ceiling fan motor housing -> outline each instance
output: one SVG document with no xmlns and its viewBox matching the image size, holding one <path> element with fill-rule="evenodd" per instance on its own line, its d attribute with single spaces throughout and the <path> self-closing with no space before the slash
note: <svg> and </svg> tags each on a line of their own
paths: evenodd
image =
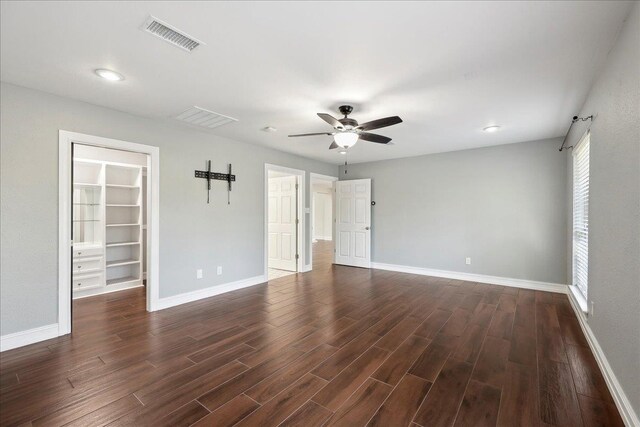
<svg viewBox="0 0 640 427">
<path fill-rule="evenodd" d="M 344 117 L 346 118 L 338 119 L 338 120 L 344 127 L 348 129 L 350 128 L 354 128 L 358 126 L 358 122 L 355 120 L 350 118 Z"/>
<path fill-rule="evenodd" d="M 339 112 L 345 116 L 345 118 L 353 111 L 353 107 L 349 105 L 343 105 L 339 107 Z"/>
</svg>

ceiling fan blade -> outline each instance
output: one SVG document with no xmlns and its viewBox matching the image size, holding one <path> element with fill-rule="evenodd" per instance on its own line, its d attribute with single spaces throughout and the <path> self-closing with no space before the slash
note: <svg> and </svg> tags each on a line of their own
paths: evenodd
<svg viewBox="0 0 640 427">
<path fill-rule="evenodd" d="M 287 135 L 290 137 L 301 137 L 308 136 L 327 135 L 333 135 L 333 133 L 321 132 L 323 133 L 313 133 L 301 134 Z"/>
<path fill-rule="evenodd" d="M 385 136 L 380 135 L 366 132 L 363 132 L 359 133 L 359 138 L 366 141 L 385 144 L 389 143 L 392 139 Z"/>
<path fill-rule="evenodd" d="M 344 126 L 336 119 L 330 115 L 325 113 L 317 113 L 318 116 L 336 129 L 344 129 Z"/>
<path fill-rule="evenodd" d="M 329 148 L 330 149 L 334 149 L 339 148 L 339 145 L 334 141 L 333 141 Z"/>
<path fill-rule="evenodd" d="M 402 119 L 397 116 L 388 117 L 371 121 L 360 125 L 356 129 L 365 131 L 377 129 L 397 124 L 402 123 Z"/>
</svg>

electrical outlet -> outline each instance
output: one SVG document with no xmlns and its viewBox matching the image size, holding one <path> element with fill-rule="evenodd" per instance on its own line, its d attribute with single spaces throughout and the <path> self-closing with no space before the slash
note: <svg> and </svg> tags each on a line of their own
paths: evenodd
<svg viewBox="0 0 640 427">
<path fill-rule="evenodd" d="M 466 257 L 465 260 L 466 265 L 471 265 L 471 259 L 470 257 Z"/>
<path fill-rule="evenodd" d="M 197 269 L 196 272 L 196 278 L 198 279 L 202 279 L 203 277 L 203 270 L 201 269 Z"/>
<path fill-rule="evenodd" d="M 217 269 L 217 275 L 222 275 L 222 266 L 218 266 Z"/>
<path fill-rule="evenodd" d="M 594 301 L 590 301 L 590 306 L 589 315 L 592 316 L 594 315 Z"/>
</svg>

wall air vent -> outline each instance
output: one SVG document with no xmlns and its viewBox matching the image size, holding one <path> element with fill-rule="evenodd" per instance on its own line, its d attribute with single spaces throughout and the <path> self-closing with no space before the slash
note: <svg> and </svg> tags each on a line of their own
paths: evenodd
<svg viewBox="0 0 640 427">
<path fill-rule="evenodd" d="M 217 113 L 195 106 L 174 117 L 177 118 L 176 119 L 191 125 L 211 129 L 230 123 L 239 121 L 237 119 Z"/>
<path fill-rule="evenodd" d="M 147 32 L 162 39 L 167 42 L 184 50 L 191 52 L 199 46 L 204 43 L 194 38 L 164 22 L 163 22 L 152 16 L 149 16 L 141 28 Z"/>
</svg>

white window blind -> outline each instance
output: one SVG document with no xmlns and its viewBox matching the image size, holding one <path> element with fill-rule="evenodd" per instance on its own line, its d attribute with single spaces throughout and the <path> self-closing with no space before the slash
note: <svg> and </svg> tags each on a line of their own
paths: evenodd
<svg viewBox="0 0 640 427">
<path fill-rule="evenodd" d="M 590 142 L 590 135 L 588 132 L 583 139 L 579 142 L 573 152 L 573 283 L 587 300 L 588 284 L 588 228 L 589 186 L 589 164 Z"/>
</svg>

